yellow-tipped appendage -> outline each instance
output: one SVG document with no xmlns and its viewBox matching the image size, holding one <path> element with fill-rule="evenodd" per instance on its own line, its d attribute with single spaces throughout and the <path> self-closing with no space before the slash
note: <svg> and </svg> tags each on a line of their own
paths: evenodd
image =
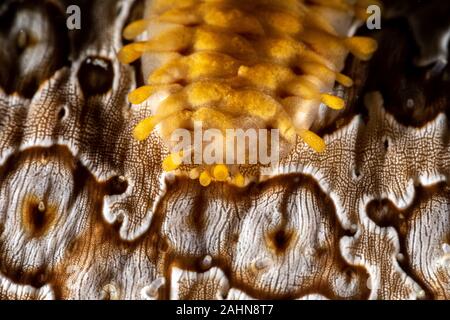
<svg viewBox="0 0 450 320">
<path fill-rule="evenodd" d="M 208 170 L 205 170 L 200 174 L 199 179 L 200 184 L 204 187 L 206 187 L 210 185 L 212 181 L 212 178 Z"/>
<path fill-rule="evenodd" d="M 188 172 L 188 177 L 192 180 L 198 180 L 201 185 L 205 187 L 209 186 L 213 181 L 220 182 L 225 182 L 227 181 L 231 184 L 237 187 L 241 188 L 245 187 L 245 178 L 239 171 L 235 170 L 231 172 L 229 167 L 224 164 L 218 164 L 210 166 L 199 166 L 192 169 Z"/>
<path fill-rule="evenodd" d="M 142 141 L 148 138 L 156 125 L 158 123 L 159 119 L 155 117 L 148 117 L 143 120 L 134 128 L 133 133 L 134 138 L 139 141 Z"/>
<path fill-rule="evenodd" d="M 199 177 L 201 173 L 199 167 L 195 167 L 197 168 L 194 168 L 190 170 L 188 175 L 191 180 L 195 180 L 199 179 Z"/>
<path fill-rule="evenodd" d="M 345 39 L 344 42 L 347 47 L 353 55 L 362 60 L 365 61 L 369 60 L 377 49 L 378 45 L 377 41 L 371 38 L 367 37 L 362 37 L 357 36 Z"/>
<path fill-rule="evenodd" d="M 155 91 L 154 87 L 152 86 L 146 85 L 141 87 L 140 87 L 131 92 L 128 96 L 128 101 L 132 104 L 136 104 L 134 105 L 140 104 L 146 101 Z"/>
<path fill-rule="evenodd" d="M 299 136 L 303 139 L 303 141 L 307 144 L 314 150 L 319 153 L 323 152 L 325 150 L 326 146 L 326 145 L 323 139 L 313 132 L 309 130 L 298 130 L 297 132 Z"/>
<path fill-rule="evenodd" d="M 129 64 L 137 60 L 142 56 L 142 52 L 138 51 L 137 49 L 137 45 L 134 43 L 125 46 L 119 51 L 118 56 L 119 61 L 124 64 Z"/>
<path fill-rule="evenodd" d="M 219 164 L 214 167 L 213 172 L 214 179 L 218 181 L 223 182 L 227 180 L 229 176 L 229 171 L 227 166 L 222 164 Z"/>
<path fill-rule="evenodd" d="M 235 174 L 232 181 L 233 181 L 233 184 L 241 188 L 245 186 L 245 180 L 244 176 L 240 173 L 239 172 Z"/>
<path fill-rule="evenodd" d="M 336 73 L 336 81 L 345 87 L 349 88 L 353 86 L 353 80 L 349 77 L 341 73 Z"/>
<path fill-rule="evenodd" d="M 142 19 L 143 20 L 138 20 L 131 23 L 124 29 L 123 33 L 123 37 L 128 40 L 132 40 L 141 34 L 147 29 L 149 22 L 150 21 L 146 20 Z"/>
<path fill-rule="evenodd" d="M 176 152 L 178 153 L 173 153 L 171 154 L 163 160 L 162 166 L 164 171 L 166 172 L 170 172 L 175 170 L 179 168 L 182 163 L 183 159 L 183 153 L 181 152 Z"/>
<path fill-rule="evenodd" d="M 333 95 L 327 94 L 322 94 L 321 97 L 321 101 L 330 108 L 336 110 L 340 110 L 344 108 L 345 106 L 345 101 L 341 98 Z"/>
</svg>

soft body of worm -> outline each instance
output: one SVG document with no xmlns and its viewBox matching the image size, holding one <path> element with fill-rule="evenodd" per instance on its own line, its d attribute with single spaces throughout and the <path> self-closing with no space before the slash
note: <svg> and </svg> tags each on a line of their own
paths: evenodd
<svg viewBox="0 0 450 320">
<path fill-rule="evenodd" d="M 363 37 L 346 37 L 355 18 L 364 18 L 365 8 L 374 1 L 320 0 L 301 1 L 297 0 L 151 0 L 146 3 L 144 19 L 132 23 L 124 29 L 124 38 L 136 41 L 124 47 L 119 53 L 119 59 L 125 63 L 131 63 L 140 58 L 146 84 L 130 93 L 129 99 L 132 104 L 141 104 L 155 95 L 165 96 L 151 106 L 153 115 L 139 123 L 133 132 L 137 140 L 145 140 L 158 124 L 162 139 L 168 142 L 172 132 L 178 128 L 192 129 L 194 121 L 202 121 L 207 128 L 214 128 L 224 131 L 230 128 L 279 128 L 282 140 L 293 146 L 298 136 L 317 152 L 324 151 L 325 145 L 322 139 L 309 130 L 317 117 L 321 107 L 327 106 L 333 109 L 342 109 L 346 105 L 342 99 L 331 94 L 336 81 L 347 87 L 352 86 L 352 80 L 340 73 L 349 51 L 362 60 L 368 60 L 376 49 L 376 41 Z M 194 169 L 188 174 L 192 178 L 198 178 L 203 186 L 214 180 L 223 181 L 228 180 L 238 185 L 245 185 L 244 177 L 234 168 L 219 163 Z M 183 156 L 174 152 L 164 161 L 163 166 L 166 171 L 178 170 Z"/>
</svg>

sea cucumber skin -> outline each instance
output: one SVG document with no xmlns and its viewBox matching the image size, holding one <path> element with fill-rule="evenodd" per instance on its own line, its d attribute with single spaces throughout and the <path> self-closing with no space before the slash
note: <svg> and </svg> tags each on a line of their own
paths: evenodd
<svg viewBox="0 0 450 320">
<path fill-rule="evenodd" d="M 139 121 L 151 113 L 147 105 L 130 106 L 126 95 L 136 87 L 134 67 L 121 64 L 117 59 L 117 53 L 123 45 L 122 32 L 134 1 L 90 1 L 92 18 L 84 21 L 80 46 L 71 52 L 75 60 L 69 65 L 57 63 L 70 57 L 57 50 L 65 40 L 54 35 L 66 28 L 53 23 L 55 19 L 65 22 L 65 10 L 54 16 L 41 9 L 58 2 L 64 10 L 64 1 L 19 2 L 18 9 L 11 12 L 12 26 L 0 35 L 2 45 L 0 79 L 11 70 L 5 61 L 15 61 L 19 78 L 10 91 L 0 88 L 0 299 L 387 299 L 450 299 L 450 192 L 448 180 L 450 173 L 450 147 L 448 139 L 448 113 L 442 112 L 448 106 L 448 91 L 430 93 L 422 88 L 423 80 L 409 77 L 407 71 L 388 78 L 385 72 L 403 64 L 411 54 L 407 31 L 396 26 L 391 31 L 384 29 L 380 57 L 369 62 L 371 69 L 380 69 L 379 74 L 368 73 L 367 66 L 352 60 L 356 90 L 367 76 L 392 92 L 398 104 L 377 93 L 368 95 L 364 113 L 352 109 L 349 122 L 323 136 L 328 148 L 320 155 L 299 140 L 291 153 L 264 182 L 241 189 L 225 184 L 215 183 L 204 189 L 195 181 L 161 172 L 165 146 L 155 131 L 144 143 L 135 140 L 131 133 Z M 78 72 L 85 61 L 100 58 L 112 64 L 111 84 L 104 93 L 93 95 L 83 89 L 92 84 Z M 8 49 L 16 45 L 10 29 L 37 30 L 39 45 L 26 48 L 26 54 L 19 57 Z M 29 84 L 31 78 L 40 83 L 30 97 L 23 95 L 22 84 Z M 405 119 L 402 106 L 414 98 L 411 119 Z M 418 91 L 399 92 L 397 78 Z M 43 219 L 31 219 L 28 205 L 39 210 Z M 76 33 L 67 30 L 66 37 L 75 37 Z M 102 71 L 94 67 L 95 76 Z"/>
</svg>

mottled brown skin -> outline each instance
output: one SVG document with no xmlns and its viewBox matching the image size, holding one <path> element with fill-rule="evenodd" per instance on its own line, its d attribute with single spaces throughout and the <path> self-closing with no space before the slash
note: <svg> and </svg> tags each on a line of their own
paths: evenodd
<svg viewBox="0 0 450 320">
<path fill-rule="evenodd" d="M 128 68 L 117 61 L 116 52 L 123 44 L 120 34 L 127 21 L 138 19 L 139 3 L 104 1 L 82 1 L 82 31 L 67 31 L 64 26 L 66 2 L 6 1 L 0 8 L 0 212 L 0 299 L 157 299 L 178 298 L 201 299 L 217 298 L 356 299 L 449 299 L 450 286 L 449 255 L 450 231 L 448 178 L 450 166 L 447 114 L 449 94 L 448 67 L 436 77 L 426 77 L 427 69 L 415 69 L 409 62 L 412 58 L 413 39 L 403 40 L 407 31 L 401 22 L 391 22 L 376 35 L 380 42 L 380 50 L 370 64 L 348 59 L 346 72 L 355 79 L 355 87 L 346 93 L 349 109 L 337 119 L 322 127 L 328 147 L 324 154 L 313 153 L 301 141 L 271 177 L 242 189 L 218 183 L 202 189 L 196 182 L 162 175 L 161 162 L 167 152 L 155 134 L 145 144 L 133 141 L 131 130 L 147 111 L 133 109 L 126 101 L 126 94 L 139 83 L 139 64 Z M 17 27 L 34 33 L 35 41 L 17 51 Z M 363 95 L 379 89 L 385 100 L 372 94 L 364 104 Z M 412 96 L 414 108 L 406 107 Z M 26 19 L 14 20 L 23 14 Z M 11 19 L 1 19 L 6 13 Z"/>
</svg>

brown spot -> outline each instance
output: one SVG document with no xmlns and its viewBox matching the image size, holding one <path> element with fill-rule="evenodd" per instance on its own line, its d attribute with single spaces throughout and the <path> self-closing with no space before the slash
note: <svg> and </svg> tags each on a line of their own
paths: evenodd
<svg viewBox="0 0 450 320">
<path fill-rule="evenodd" d="M 278 254 L 282 253 L 287 250 L 287 249 L 292 242 L 294 233 L 292 231 L 288 231 L 283 229 L 279 229 L 269 234 L 268 240 L 268 244 L 270 248 L 276 252 Z"/>
<path fill-rule="evenodd" d="M 31 197 L 26 198 L 23 204 L 22 213 L 22 221 L 24 229 L 33 237 L 40 237 L 44 235 L 49 230 L 53 223 L 56 215 L 56 210 L 53 206 L 49 205 L 33 196 L 29 196 Z"/>
<path fill-rule="evenodd" d="M 88 57 L 84 62 L 80 68 L 78 75 L 79 82 L 83 92 L 86 97 L 104 94 L 108 92 L 112 87 L 114 77 L 114 73 L 112 65 L 109 60 L 98 57 Z"/>
<path fill-rule="evenodd" d="M 106 182 L 105 186 L 105 190 L 106 194 L 111 195 L 120 195 L 126 192 L 126 191 L 128 187 L 128 183 L 127 179 L 123 176 L 115 176 Z"/>
</svg>

